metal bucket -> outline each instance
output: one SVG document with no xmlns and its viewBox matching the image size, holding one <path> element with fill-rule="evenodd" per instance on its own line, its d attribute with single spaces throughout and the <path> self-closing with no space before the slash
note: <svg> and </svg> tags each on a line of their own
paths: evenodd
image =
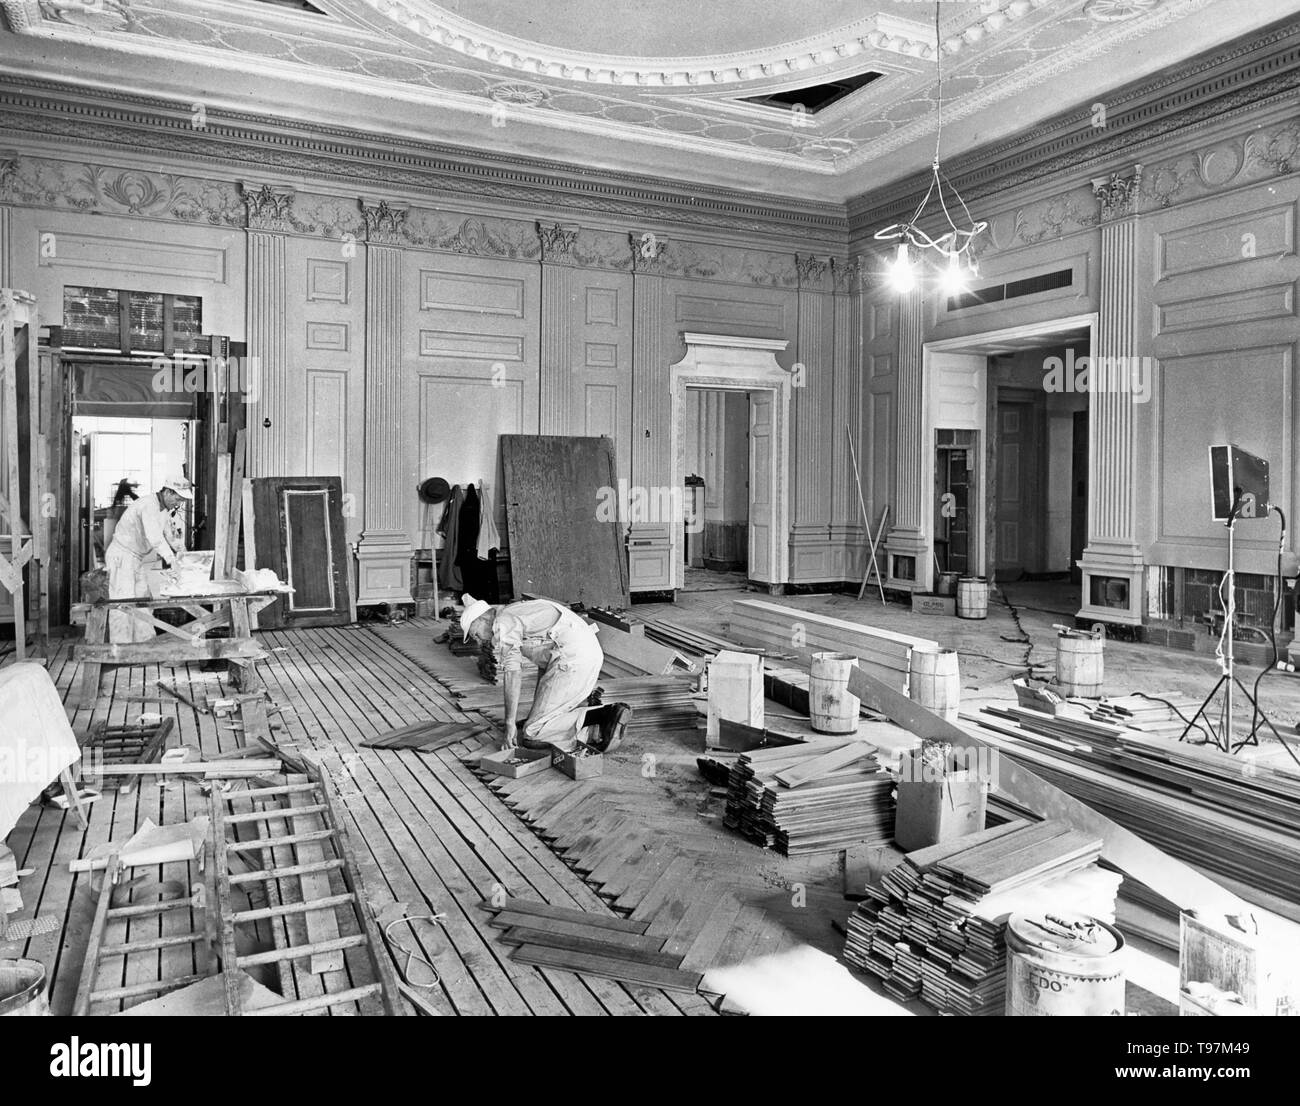
<svg viewBox="0 0 1300 1106">
<path fill-rule="evenodd" d="M 0 959 L 0 1016 L 49 1016 L 50 1012 L 45 994 L 46 970 L 43 964 L 38 961 L 27 959 Z"/>
<path fill-rule="evenodd" d="M 1007 955 L 1006 1016 L 1122 1016 L 1125 1012 L 1125 982 L 1122 965 L 1123 937 L 1113 926 L 1082 914 L 1047 914 L 1011 915 L 1006 932 Z"/>
<path fill-rule="evenodd" d="M 847 691 L 849 672 L 860 662 L 853 654 L 822 652 L 813 655 L 809 686 L 809 709 L 811 726 L 818 733 L 837 735 L 858 733 L 861 700 Z"/>
</svg>

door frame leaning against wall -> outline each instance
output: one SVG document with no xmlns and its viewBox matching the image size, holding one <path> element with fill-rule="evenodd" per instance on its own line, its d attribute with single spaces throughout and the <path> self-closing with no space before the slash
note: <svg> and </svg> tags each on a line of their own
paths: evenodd
<svg viewBox="0 0 1300 1106">
<path fill-rule="evenodd" d="M 933 385 L 932 354 L 975 354 L 988 358 L 987 347 L 1008 341 L 1041 338 L 1049 339 L 1062 331 L 1088 329 L 1090 351 L 1096 349 L 1099 313 L 1091 312 L 1020 325 L 976 332 L 953 338 L 924 342 L 923 347 L 923 373 L 922 428 L 925 446 L 923 450 L 922 494 L 928 496 L 934 487 L 935 475 L 934 443 L 936 406 L 939 398 Z M 995 501 L 993 490 L 988 484 L 986 460 L 990 443 L 988 427 L 982 414 L 988 407 L 988 375 L 984 371 L 979 406 L 981 414 L 978 472 L 981 499 L 977 538 L 973 559 L 982 576 L 989 572 L 988 552 L 989 513 Z M 934 582 L 932 577 L 934 542 L 932 507 L 927 501 L 921 513 L 926 552 L 924 563 L 917 566 L 917 574 L 923 590 L 932 590 Z M 1090 441 L 1093 437 L 1094 405 L 1089 404 Z M 1092 477 L 1094 458 L 1089 454 L 1089 488 L 1095 487 Z M 1090 502 L 1087 545 L 1092 538 L 1091 490 Z"/>
<path fill-rule="evenodd" d="M 770 578 L 761 581 L 773 585 L 789 582 L 789 540 L 790 492 L 789 465 L 792 375 L 777 362 L 776 354 L 787 350 L 788 340 L 685 332 L 682 336 L 687 348 L 684 358 L 670 367 L 670 486 L 673 502 L 682 502 L 684 475 L 682 461 L 687 388 L 766 393 L 772 394 L 774 417 L 772 460 L 767 488 L 773 516 L 767 548 L 767 562 L 771 567 Z M 676 517 L 669 528 L 672 588 L 684 587 L 684 518 Z M 750 473 L 750 523 L 752 528 L 755 483 Z M 749 550 L 750 565 L 754 564 L 754 549 Z"/>
</svg>

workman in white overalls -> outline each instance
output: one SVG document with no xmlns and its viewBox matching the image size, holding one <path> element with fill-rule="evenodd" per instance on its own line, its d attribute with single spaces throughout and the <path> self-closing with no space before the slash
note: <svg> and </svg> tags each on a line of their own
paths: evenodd
<svg viewBox="0 0 1300 1106">
<path fill-rule="evenodd" d="M 503 746 L 554 747 L 570 752 L 582 740 L 584 727 L 598 727 L 586 743 L 604 753 L 619 744 L 632 710 L 628 705 L 616 703 L 589 710 L 589 698 L 596 686 L 604 658 L 594 629 L 572 611 L 553 601 L 538 599 L 495 607 L 466 593 L 460 623 L 465 639 L 472 638 L 493 648 L 505 699 L 505 726 Z M 525 656 L 540 669 L 537 687 L 530 713 L 524 723 L 517 723 L 521 686 L 521 661 Z"/>
<path fill-rule="evenodd" d="M 169 517 L 183 502 L 194 499 L 189 484 L 183 480 L 168 480 L 157 493 L 140 497 L 130 503 L 118 521 L 105 554 L 105 567 L 109 576 L 109 599 L 149 597 L 148 571 L 158 564 L 166 568 L 185 547 L 179 536 L 169 537 Z M 157 634 L 152 623 L 136 616 L 131 609 L 115 609 L 110 610 L 108 629 L 110 643 L 121 643 L 152 640 Z"/>
</svg>

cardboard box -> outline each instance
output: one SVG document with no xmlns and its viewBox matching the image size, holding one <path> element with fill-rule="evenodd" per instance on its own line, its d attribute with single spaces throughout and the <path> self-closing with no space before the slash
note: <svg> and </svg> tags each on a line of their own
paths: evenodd
<svg viewBox="0 0 1300 1106">
<path fill-rule="evenodd" d="M 922 770 L 915 757 L 904 757 L 900 766 L 894 839 L 898 846 L 908 852 L 958 838 L 985 828 L 988 783 L 969 771 L 951 771 L 940 779 Z"/>
<path fill-rule="evenodd" d="M 552 766 L 557 768 L 567 777 L 574 780 L 582 780 L 603 775 L 603 755 L 582 744 L 573 753 L 558 749 L 553 751 L 550 762 Z"/>
<path fill-rule="evenodd" d="M 934 595 L 912 594 L 912 609 L 914 613 L 930 615 L 944 615 L 955 616 L 955 598 Z"/>
<path fill-rule="evenodd" d="M 488 772 L 510 778 L 522 778 L 549 769 L 551 765 L 551 750 L 517 747 L 510 749 L 504 749 L 482 756 L 479 761 L 479 767 Z"/>
</svg>

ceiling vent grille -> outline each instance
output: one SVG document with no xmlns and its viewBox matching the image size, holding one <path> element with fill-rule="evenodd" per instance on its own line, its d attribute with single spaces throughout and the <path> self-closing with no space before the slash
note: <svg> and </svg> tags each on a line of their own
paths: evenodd
<svg viewBox="0 0 1300 1106">
<path fill-rule="evenodd" d="M 947 297 L 947 312 L 954 312 L 985 304 L 1024 297 L 1047 291 L 1072 286 L 1074 269 L 1065 269 L 1001 284 L 992 285 L 968 291 L 957 296 Z"/>
</svg>

